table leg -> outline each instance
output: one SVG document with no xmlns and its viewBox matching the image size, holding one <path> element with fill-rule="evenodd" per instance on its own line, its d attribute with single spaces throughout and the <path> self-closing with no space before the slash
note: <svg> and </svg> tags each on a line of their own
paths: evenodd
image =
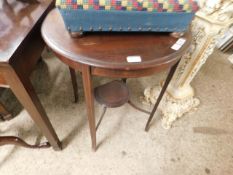
<svg viewBox="0 0 233 175">
<path fill-rule="evenodd" d="M 178 61 L 170 70 L 168 75 L 163 86 L 158 98 L 151 113 L 150 114 L 150 115 L 145 128 L 145 131 L 148 131 L 149 130 L 149 126 L 152 119 L 153 118 L 156 111 L 163 96 L 173 76 L 180 61 Z"/>
<path fill-rule="evenodd" d="M 0 146 L 7 145 L 5 144 L 10 144 L 18 146 L 21 146 L 27 148 L 32 148 L 36 149 L 37 147 L 37 149 L 42 148 L 49 148 L 50 146 L 51 145 L 47 142 L 42 143 L 35 145 L 31 145 L 27 143 L 23 140 L 18 137 L 10 136 L 1 136 L 0 139 Z"/>
<path fill-rule="evenodd" d="M 73 68 L 69 67 L 71 77 L 74 94 L 75 102 L 75 104 L 78 100 L 78 88 L 77 83 L 75 70 Z"/>
<path fill-rule="evenodd" d="M 12 114 L 8 111 L 7 111 L 5 107 L 1 102 L 0 104 L 0 120 L 4 121 L 13 119 L 13 118 Z"/>
<path fill-rule="evenodd" d="M 51 145 L 56 150 L 61 150 L 61 143 L 58 138 L 47 116 L 45 111 L 40 102 L 28 77 L 23 76 L 19 76 L 12 67 L 6 67 L 4 73 L 5 77 L 11 89 L 15 95 L 24 107 L 28 112 L 37 125 L 48 140 Z"/>
<path fill-rule="evenodd" d="M 89 123 L 90 130 L 92 142 L 92 147 L 95 152 L 96 150 L 96 129 L 95 122 L 94 105 L 94 101 L 93 90 L 91 76 L 91 71 L 90 66 L 84 65 L 82 67 L 82 77 L 84 90 L 86 103 L 87 110 L 87 114 Z"/>
</svg>

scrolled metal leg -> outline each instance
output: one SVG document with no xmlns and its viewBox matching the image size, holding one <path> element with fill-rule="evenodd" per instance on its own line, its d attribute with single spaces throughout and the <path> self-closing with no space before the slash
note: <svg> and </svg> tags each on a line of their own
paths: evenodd
<svg viewBox="0 0 233 175">
<path fill-rule="evenodd" d="M 170 70 L 168 75 L 163 86 L 158 98 L 151 113 L 150 114 L 150 115 L 145 128 L 145 131 L 148 131 L 149 130 L 149 126 L 152 119 L 156 111 L 163 96 L 173 76 L 180 61 L 180 59 Z"/>
</svg>

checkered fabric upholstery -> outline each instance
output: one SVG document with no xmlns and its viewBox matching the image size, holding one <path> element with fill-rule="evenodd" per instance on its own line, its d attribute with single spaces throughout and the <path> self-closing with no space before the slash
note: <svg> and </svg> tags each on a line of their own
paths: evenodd
<svg viewBox="0 0 233 175">
<path fill-rule="evenodd" d="M 56 0 L 56 5 L 58 8 L 65 9 L 72 9 L 93 10 L 105 10 L 112 11 L 110 10 L 127 11 L 138 11 L 159 12 L 185 12 L 189 13 L 190 12 L 196 12 L 198 9 L 198 5 L 197 0 Z"/>
</svg>

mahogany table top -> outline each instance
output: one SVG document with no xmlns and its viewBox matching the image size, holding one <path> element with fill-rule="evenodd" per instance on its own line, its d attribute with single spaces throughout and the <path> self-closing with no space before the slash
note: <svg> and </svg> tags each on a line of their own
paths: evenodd
<svg viewBox="0 0 233 175">
<path fill-rule="evenodd" d="M 178 39 L 166 33 L 95 33 L 85 33 L 82 37 L 72 38 L 66 29 L 61 16 L 58 11 L 59 10 L 53 9 L 48 15 L 42 25 L 42 36 L 49 47 L 58 54 L 70 60 L 96 67 L 112 69 L 134 70 L 150 68 L 173 62 L 173 63 L 181 57 L 190 45 L 191 39 L 191 32 L 187 32 L 181 37 L 187 41 L 177 50 L 172 49 L 172 46 L 176 43 Z M 126 58 L 130 56 L 141 57 L 141 62 L 133 63 L 128 62 Z"/>
<path fill-rule="evenodd" d="M 19 47 L 26 39 L 26 38 L 30 33 L 32 28 L 39 23 L 43 16 L 42 14 L 46 14 L 45 12 L 51 4 L 52 0 L 38 0 L 38 3 L 29 4 L 14 0 L 2 0 L 0 3 L 0 62 L 9 62 L 11 58 Z"/>
</svg>

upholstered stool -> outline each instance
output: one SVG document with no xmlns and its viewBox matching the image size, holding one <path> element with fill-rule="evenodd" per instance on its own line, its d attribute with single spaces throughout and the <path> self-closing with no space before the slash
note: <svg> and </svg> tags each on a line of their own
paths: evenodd
<svg viewBox="0 0 233 175">
<path fill-rule="evenodd" d="M 75 36 L 84 32 L 100 32 L 104 31 L 113 32 L 183 32 L 187 30 L 193 18 L 195 13 L 198 9 L 198 4 L 196 0 L 153 0 L 155 1 L 147 0 L 100 0 L 84 1 L 78 0 L 56 0 L 56 5 L 60 12 L 63 18 L 66 27 L 72 36 Z"/>
</svg>

